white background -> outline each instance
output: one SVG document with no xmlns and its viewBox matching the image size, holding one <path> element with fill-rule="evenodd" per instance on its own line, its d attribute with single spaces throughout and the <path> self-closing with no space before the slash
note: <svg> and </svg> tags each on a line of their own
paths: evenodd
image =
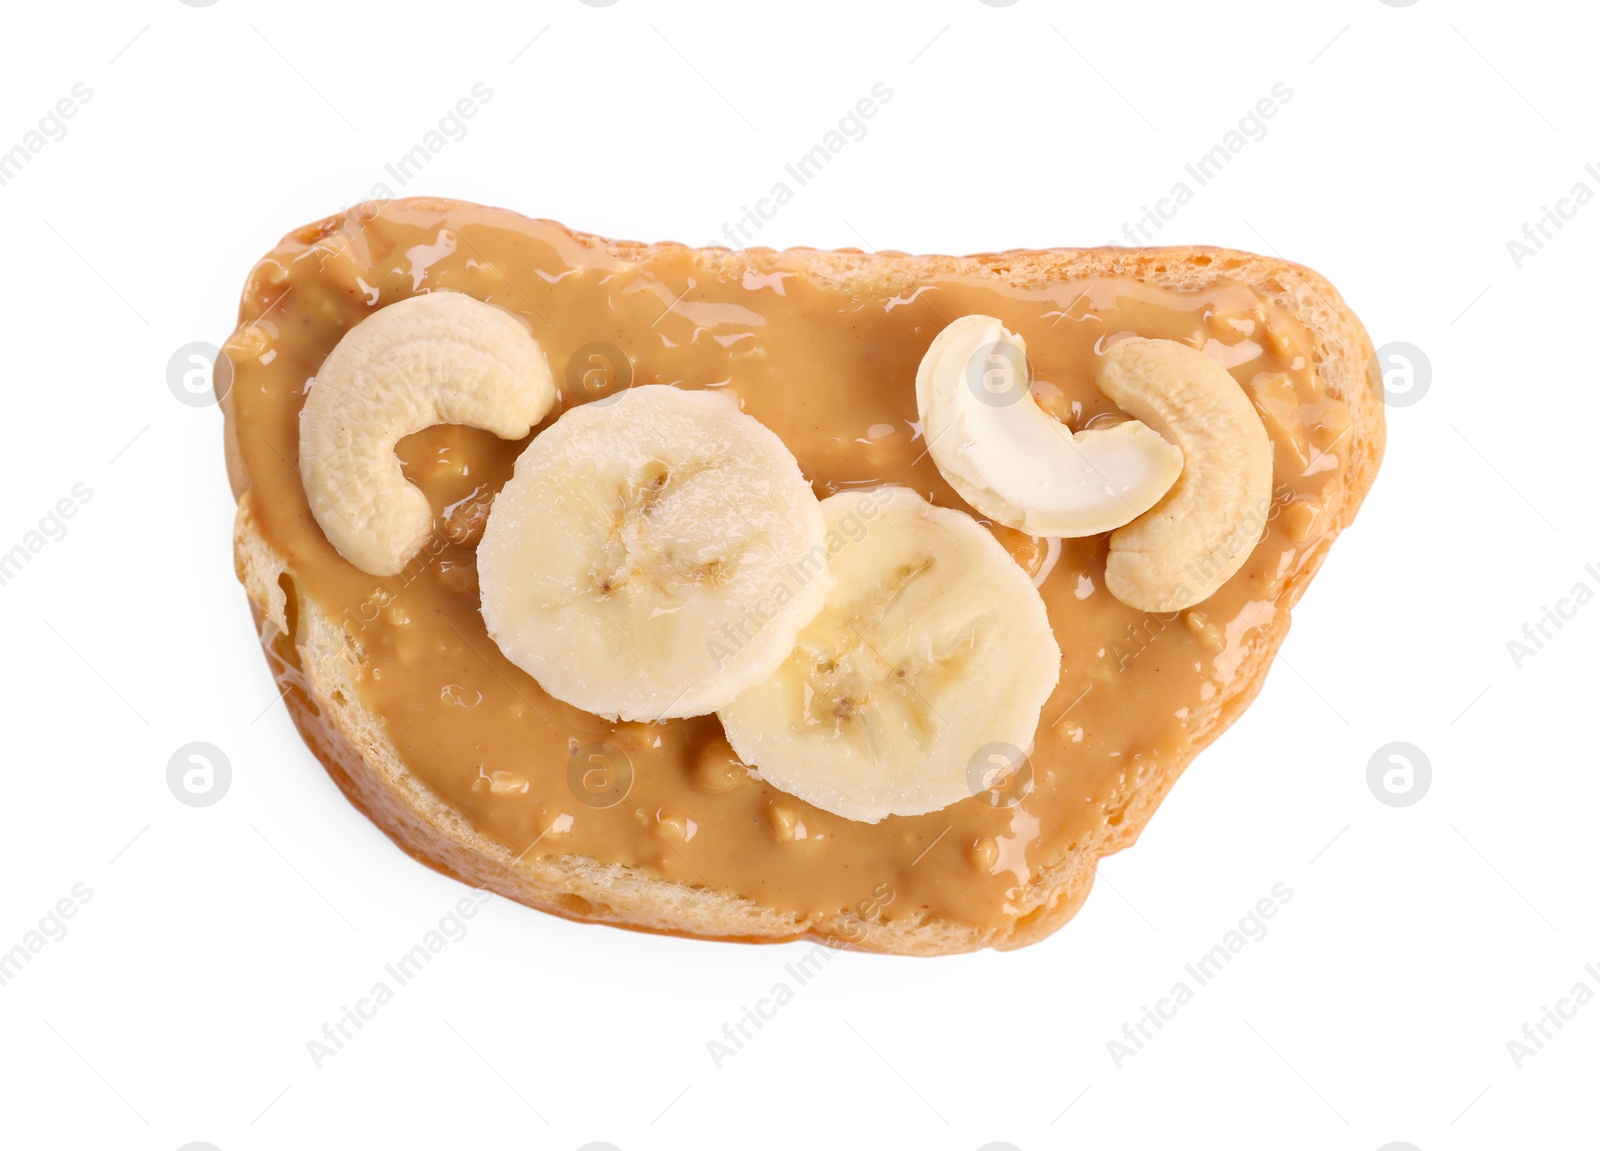
<svg viewBox="0 0 1600 1151">
<path fill-rule="evenodd" d="M 1596 205 L 1587 205 L 1519 269 L 1506 243 L 1581 180 L 1600 192 L 1593 14 L 1578 4 L 1413 3 L 927 4 L 490 4 L 134 1 L 7 8 L 0 150 L 82 81 L 93 97 L 1 191 L 6 415 L 0 551 L 17 543 L 77 483 L 93 497 L 1 592 L 8 765 L 0 827 L 0 951 L 18 942 L 78 883 L 93 896 L 0 993 L 0 1144 L 33 1147 L 545 1147 L 862 1146 L 1378 1148 L 1593 1147 L 1600 1004 L 1587 1005 L 1519 1069 L 1506 1044 L 1600 963 L 1593 727 L 1600 606 L 1587 606 L 1519 670 L 1506 644 L 1581 581 L 1600 589 L 1594 493 Z M 808 948 L 706 944 L 571 924 L 498 900 L 335 1057 L 316 1068 L 305 1046 L 467 891 L 409 860 L 342 799 L 278 706 L 233 569 L 218 411 L 181 405 L 166 386 L 167 359 L 186 342 L 224 340 L 249 266 L 289 229 L 355 203 L 480 80 L 493 99 L 403 193 L 447 193 L 634 239 L 711 239 L 881 80 L 893 101 L 759 236 L 763 243 L 959 252 L 1112 240 L 1281 80 L 1293 99 L 1158 237 L 1278 252 L 1329 275 L 1381 344 L 1411 342 L 1432 365 L 1428 391 L 1390 409 L 1389 456 L 1358 522 L 1333 550 L 1257 703 L 1184 777 L 1134 850 L 1108 860 L 1082 914 L 1053 938 L 1021 952 L 925 960 L 839 955 L 720 1070 L 705 1046 Z M 1278 882 L 1294 891 L 1270 928 L 1120 1069 L 1106 1047 Z M 214 807 L 182 806 L 165 784 L 168 757 L 194 739 L 225 750 L 234 782 Z M 1365 781 L 1374 750 L 1397 739 L 1424 750 L 1434 778 L 1420 803 L 1384 806 Z"/>
</svg>

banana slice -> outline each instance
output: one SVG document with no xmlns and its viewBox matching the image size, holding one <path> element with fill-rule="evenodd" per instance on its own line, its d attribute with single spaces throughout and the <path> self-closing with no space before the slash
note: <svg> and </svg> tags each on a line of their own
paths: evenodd
<svg viewBox="0 0 1600 1151">
<path fill-rule="evenodd" d="M 1272 448 L 1263 421 L 1246 393 L 1228 371 L 1203 352 L 1171 340 L 1130 338 L 1113 345 L 1100 365 L 1099 386 L 1120 407 L 1159 430 L 1181 447 L 1186 463 L 1178 483 L 1152 511 L 1112 534 L 1106 569 L 1106 588 L 1120 601 L 1143 612 L 1179 611 L 1205 600 L 1242 567 L 1261 537 L 1272 502 Z"/>
<path fill-rule="evenodd" d="M 477 553 L 483 615 L 489 634 L 512 662 L 532 676 L 549 695 L 601 716 L 646 722 L 710 713 L 778 668 L 792 648 L 798 631 L 818 612 L 830 584 L 822 512 L 794 457 L 774 433 L 717 395 L 652 384 L 569 410 L 525 449 L 491 509 Z"/>
<path fill-rule="evenodd" d="M 990 316 L 970 315 L 952 322 L 935 339 L 920 363 L 916 384 L 918 408 L 929 453 L 942 475 L 966 502 L 992 520 L 1035 536 L 1078 537 L 1106 532 L 1130 522 L 1156 504 L 1176 481 L 1183 464 L 1183 453 L 1156 431 L 1137 421 L 1075 434 L 1037 406 L 1030 393 L 1025 342 Z"/>
<path fill-rule="evenodd" d="M 718 713 L 734 751 L 769 783 L 823 809 L 862 823 L 935 811 L 974 794 L 972 765 L 987 771 L 993 744 L 1025 749 L 1032 743 L 1042 706 L 1057 684 L 1061 657 L 1042 600 L 1028 577 L 991 534 L 965 513 L 934 506 L 907 488 L 887 487 L 864 493 L 844 493 L 822 500 L 835 583 L 821 612 L 801 632 L 791 655 L 774 674 L 742 693 Z"/>
</svg>

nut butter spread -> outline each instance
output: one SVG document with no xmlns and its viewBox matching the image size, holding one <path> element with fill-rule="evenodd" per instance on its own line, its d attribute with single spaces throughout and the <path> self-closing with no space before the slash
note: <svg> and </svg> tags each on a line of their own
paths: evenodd
<svg viewBox="0 0 1600 1151">
<path fill-rule="evenodd" d="M 230 415 L 250 486 L 243 497 L 259 531 L 287 560 L 294 591 L 340 622 L 359 655 L 361 702 L 380 719 L 411 772 L 481 832 L 515 852 L 583 855 L 802 914 L 847 911 L 1000 926 L 1026 912 L 1020 889 L 1042 869 L 1118 825 L 1139 779 L 1168 774 L 1191 753 L 1193 715 L 1237 673 L 1247 636 L 1284 610 L 1282 580 L 1321 558 L 1323 515 L 1338 502 L 1347 408 L 1321 391 L 1301 327 L 1240 283 L 1185 294 L 1109 277 L 1019 288 L 990 272 L 924 274 L 899 294 L 874 295 L 812 275 L 804 253 L 705 257 L 675 245 L 619 246 L 626 259 L 551 223 L 454 202 L 409 201 L 363 207 L 292 235 L 253 271 L 227 354 L 234 368 Z M 1011 804 L 972 797 L 930 814 L 863 825 L 816 809 L 757 780 L 735 760 L 714 715 L 652 723 L 612 723 L 554 700 L 496 649 L 480 618 L 474 549 L 491 502 L 524 446 L 467 427 L 437 426 L 402 440 L 396 451 L 435 509 L 434 535 L 399 576 L 373 578 L 342 559 L 313 520 L 296 467 L 299 411 L 322 361 L 342 335 L 377 308 L 438 288 L 465 293 L 523 317 L 545 350 L 562 394 L 543 427 L 568 408 L 641 383 L 721 389 L 785 441 L 820 496 L 887 483 L 905 484 L 940 505 L 967 510 L 925 453 L 912 381 L 929 342 L 950 320 L 981 311 L 1026 338 L 1039 404 L 1077 429 L 1123 418 L 1094 385 L 1096 358 L 1119 333 L 1183 341 L 1215 357 L 1251 395 L 1273 442 L 1275 496 L 1260 512 L 1261 541 L 1243 568 L 1205 603 L 1171 616 L 1144 614 L 1117 601 L 1103 588 L 1106 536 L 1050 542 L 994 525 L 994 534 L 1038 584 L 1063 655 L 1060 682 L 1044 709 L 1029 760 L 1033 787 Z M 292 665 L 280 667 L 286 688 L 298 680 Z"/>
</svg>

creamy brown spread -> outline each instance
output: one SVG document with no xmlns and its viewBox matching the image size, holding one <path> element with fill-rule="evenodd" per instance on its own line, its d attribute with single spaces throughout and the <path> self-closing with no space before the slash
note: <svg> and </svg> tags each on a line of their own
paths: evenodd
<svg viewBox="0 0 1600 1151">
<path fill-rule="evenodd" d="M 1025 913 L 1020 889 L 1043 868 L 1120 822 L 1137 780 L 1167 773 L 1190 756 L 1194 713 L 1237 674 L 1247 635 L 1274 620 L 1283 580 L 1319 553 L 1324 512 L 1338 497 L 1349 411 L 1320 388 L 1303 329 L 1244 285 L 1229 282 L 1187 295 L 1122 279 L 1093 279 L 1020 289 L 987 272 L 927 276 L 895 299 L 817 283 L 802 252 L 760 255 L 757 270 L 719 271 L 677 245 L 638 247 L 624 260 L 554 224 L 454 202 L 411 201 L 364 207 L 294 234 L 255 269 L 244 294 L 241 326 L 225 349 L 234 366 L 232 413 L 255 525 L 288 562 L 296 591 L 342 622 L 361 655 L 360 701 L 379 717 L 410 770 L 482 833 L 516 852 L 583 855 L 800 913 L 935 917 L 991 928 Z M 562 395 L 549 416 L 630 383 L 724 389 L 787 443 L 820 496 L 891 481 L 968 512 L 928 458 L 917 425 L 914 374 L 931 340 L 951 319 L 981 311 L 1026 338 L 1039 402 L 1076 429 L 1122 418 L 1094 386 L 1096 354 L 1119 332 L 1184 341 L 1213 353 L 1254 398 L 1274 444 L 1276 491 L 1261 541 L 1247 563 L 1211 600 L 1174 616 L 1145 615 L 1116 601 L 1103 587 L 1106 536 L 1050 543 L 995 525 L 994 533 L 1038 583 L 1064 657 L 1059 685 L 1044 709 L 1031 756 L 1032 790 L 1012 807 L 968 799 L 935 813 L 865 825 L 820 811 L 757 780 L 733 758 L 715 715 L 648 724 L 609 722 L 554 700 L 496 649 L 481 621 L 473 550 L 490 502 L 525 445 L 465 427 L 435 427 L 400 442 L 404 471 L 434 503 L 435 535 L 401 576 L 372 578 L 341 559 L 312 518 L 296 467 L 299 410 L 321 362 L 342 335 L 376 308 L 436 288 L 464 292 L 523 316 L 547 353 Z M 604 771 L 592 744 L 621 750 L 634 777 L 625 796 L 580 797 L 568 781 L 574 761 Z"/>
</svg>

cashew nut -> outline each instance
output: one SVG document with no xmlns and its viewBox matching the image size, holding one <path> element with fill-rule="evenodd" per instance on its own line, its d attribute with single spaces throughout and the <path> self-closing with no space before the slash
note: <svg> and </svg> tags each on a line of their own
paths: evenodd
<svg viewBox="0 0 1600 1151">
<path fill-rule="evenodd" d="M 1263 423 L 1247 394 L 1226 370 L 1204 353 L 1176 341 L 1132 338 L 1113 345 L 1102 362 L 1098 383 L 1104 393 L 1124 409 L 1180 446 L 1185 464 L 1176 483 L 1157 506 L 1111 535 L 1106 572 L 1106 588 L 1120 601 L 1141 611 L 1158 612 L 1178 611 L 1207 599 L 1243 565 L 1262 535 L 1272 496 L 1272 448 Z"/>
<path fill-rule="evenodd" d="M 1105 429 L 1074 432 L 1042 410 L 1030 394 L 1025 342 L 990 316 L 970 315 L 952 322 L 937 336 L 922 359 L 917 376 L 917 401 L 928 451 L 944 478 L 968 504 L 990 519 L 1038 537 L 1076 537 L 1104 533 L 1129 522 L 1155 505 L 1176 481 L 1183 464 L 1183 453 L 1148 426 L 1132 421 Z"/>
<path fill-rule="evenodd" d="M 435 424 L 463 424 L 483 428 L 504 439 L 522 438 L 549 411 L 557 394 L 546 356 L 520 319 L 497 307 L 455 292 L 433 292 L 394 303 L 368 316 L 344 335 L 319 369 L 300 417 L 299 466 L 312 514 L 340 554 L 361 570 L 376 576 L 397 575 L 425 541 L 432 526 L 432 510 L 424 493 L 406 480 L 394 449 L 399 439 Z"/>
</svg>

